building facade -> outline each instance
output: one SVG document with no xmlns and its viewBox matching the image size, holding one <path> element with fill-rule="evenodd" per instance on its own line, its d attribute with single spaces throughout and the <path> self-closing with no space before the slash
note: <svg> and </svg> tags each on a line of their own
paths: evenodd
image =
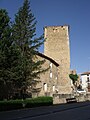
<svg viewBox="0 0 90 120">
<path fill-rule="evenodd" d="M 44 53 L 42 54 L 43 53 L 38 54 L 38 59 L 44 59 L 46 61 L 43 65 L 42 67 L 44 68 L 48 68 L 49 67 L 48 71 L 40 75 L 40 79 L 38 84 L 34 87 L 38 90 L 37 92 L 33 92 L 33 95 L 36 96 L 53 95 L 54 93 L 63 94 L 70 94 L 72 91 L 71 85 L 71 81 L 69 77 L 70 71 L 70 54 L 69 37 L 69 26 L 49 26 L 44 28 L 44 35 L 46 42 L 45 40 L 44 47 Z"/>
<path fill-rule="evenodd" d="M 81 83 L 82 89 L 84 89 L 88 92 L 90 92 L 90 72 L 85 72 L 81 74 Z"/>
<path fill-rule="evenodd" d="M 38 53 L 37 58 L 39 60 L 45 60 L 45 62 L 42 66 L 42 68 L 46 70 L 46 72 L 40 74 L 40 79 L 39 79 L 37 84 L 33 87 L 32 92 L 32 94 L 33 92 L 32 97 L 39 96 L 52 96 L 52 94 L 57 93 L 58 93 L 58 70 L 59 64 L 56 62 L 51 58 L 41 53 Z"/>
</svg>

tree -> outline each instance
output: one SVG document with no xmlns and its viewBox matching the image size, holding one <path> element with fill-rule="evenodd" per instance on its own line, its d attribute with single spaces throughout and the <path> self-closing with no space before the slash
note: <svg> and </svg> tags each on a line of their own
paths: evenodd
<svg viewBox="0 0 90 120">
<path fill-rule="evenodd" d="M 2 99 L 10 97 L 11 92 L 13 94 L 16 82 L 16 79 L 18 79 L 18 75 L 19 77 L 20 79 L 20 76 L 17 74 L 19 74 L 19 69 L 21 68 L 19 68 L 17 63 L 18 63 L 20 56 L 20 50 L 19 52 L 17 45 L 16 47 L 13 41 L 12 32 L 11 24 L 10 23 L 10 19 L 6 10 L 2 9 L 0 9 L 0 93 L 1 91 L 0 95 L 2 96 L 0 96 Z"/>
<path fill-rule="evenodd" d="M 9 51 L 8 49 L 11 44 L 10 38 L 11 30 L 10 26 L 9 23 L 10 25 L 10 20 L 7 12 L 5 11 L 7 10 L 1 9 L 0 10 L 0 92 L 1 92 L 0 96 L 1 94 L 0 98 L 2 95 L 2 98 L 5 97 L 5 93 L 7 96 L 7 92 L 5 91 L 7 91 L 6 87 L 7 89 L 8 77 L 8 73 L 9 73 L 8 69 L 8 65 L 9 65 L 7 61 L 9 61 L 7 59 L 7 55 Z M 2 90 L 3 88 L 3 92 Z"/>
<path fill-rule="evenodd" d="M 77 88 L 77 84 L 78 76 L 77 74 L 69 74 L 69 76 L 72 81 L 75 88 L 75 92 Z"/>
<path fill-rule="evenodd" d="M 20 68 L 21 71 L 19 75 L 21 76 L 19 80 L 18 78 L 18 83 L 20 84 L 19 88 L 23 89 L 23 87 L 26 92 L 27 87 L 30 85 L 36 84 L 37 80 L 38 78 L 39 80 L 39 75 L 44 71 L 45 71 L 41 66 L 45 61 L 36 60 L 37 58 L 38 48 L 42 45 L 44 41 L 43 36 L 38 37 L 40 38 L 35 38 L 36 26 L 36 21 L 34 16 L 31 11 L 30 6 L 30 2 L 28 0 L 24 0 L 23 6 L 19 9 L 18 13 L 15 16 L 15 20 L 12 27 L 13 29 L 12 35 L 14 40 L 14 43 L 18 48 L 21 54 L 20 57 L 19 62 L 21 67 Z"/>
<path fill-rule="evenodd" d="M 2 97 L 2 99 L 5 98 L 9 97 L 8 96 L 9 91 L 10 93 L 10 87 L 11 89 L 10 84 L 11 86 L 10 71 L 11 66 L 10 55 L 10 48 L 12 44 L 11 37 L 11 30 L 10 23 L 10 19 L 7 12 L 5 11 L 7 10 L 1 9 L 0 10 L 0 90 L 1 94 L 0 94 L 1 96 L 0 97 Z"/>
<path fill-rule="evenodd" d="M 78 75 L 76 74 L 70 74 L 69 76 L 71 79 L 73 83 L 74 85 L 75 83 L 78 79 Z"/>
</svg>

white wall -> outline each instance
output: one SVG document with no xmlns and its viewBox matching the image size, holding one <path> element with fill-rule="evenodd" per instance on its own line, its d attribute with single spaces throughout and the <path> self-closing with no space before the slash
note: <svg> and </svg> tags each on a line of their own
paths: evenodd
<svg viewBox="0 0 90 120">
<path fill-rule="evenodd" d="M 86 89 L 87 87 L 87 75 L 81 75 L 81 81 L 82 89 Z"/>
</svg>

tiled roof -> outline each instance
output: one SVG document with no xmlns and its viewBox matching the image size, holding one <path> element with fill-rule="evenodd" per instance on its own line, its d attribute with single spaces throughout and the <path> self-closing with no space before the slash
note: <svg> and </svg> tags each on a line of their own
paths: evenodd
<svg viewBox="0 0 90 120">
<path fill-rule="evenodd" d="M 57 66 L 59 66 L 59 65 L 56 61 L 49 57 L 41 53 L 37 53 L 37 55 L 44 58 L 48 60 Z"/>
<path fill-rule="evenodd" d="M 85 72 L 80 75 L 89 75 L 90 73 L 90 71 L 86 72 Z"/>
</svg>

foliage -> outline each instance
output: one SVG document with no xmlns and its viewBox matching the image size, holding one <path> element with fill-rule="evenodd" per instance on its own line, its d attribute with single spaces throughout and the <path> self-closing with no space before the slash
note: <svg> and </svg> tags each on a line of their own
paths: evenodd
<svg viewBox="0 0 90 120">
<path fill-rule="evenodd" d="M 39 97 L 37 98 L 33 98 L 29 100 L 25 100 L 26 106 L 27 107 L 35 107 L 38 106 L 36 107 L 41 106 L 46 106 L 54 104 L 53 103 L 53 98 L 51 97 Z"/>
<path fill-rule="evenodd" d="M 78 75 L 76 74 L 70 74 L 69 76 L 73 82 L 74 85 L 75 83 L 78 79 Z"/>
<path fill-rule="evenodd" d="M 12 110 L 24 108 L 22 106 L 22 100 L 11 100 L 9 101 L 0 101 L 0 111 L 3 111 Z"/>
<path fill-rule="evenodd" d="M 1 9 L 0 12 L 0 24 L 1 22 L 0 27 L 0 99 L 4 99 L 7 98 L 7 99 L 12 95 L 15 90 L 14 89 L 17 83 L 18 78 L 18 74 L 20 79 L 19 70 L 20 68 L 19 67 L 20 65 L 18 61 L 20 58 L 20 50 L 19 52 L 18 47 L 13 44 L 12 31 L 11 25 L 10 23 L 10 19 L 7 12 L 5 11 L 7 10 Z"/>
<path fill-rule="evenodd" d="M 35 85 L 38 78 L 39 80 L 40 74 L 41 73 L 44 71 L 41 66 L 45 61 L 36 61 L 37 57 L 38 49 L 43 43 L 44 41 L 43 36 L 38 37 L 40 38 L 35 38 L 36 26 L 35 28 L 36 24 L 35 18 L 31 11 L 30 6 L 30 4 L 28 0 L 25 0 L 22 7 L 20 8 L 18 12 L 15 16 L 15 21 L 13 25 L 12 26 L 13 29 L 12 36 L 13 34 L 14 44 L 19 47 L 18 48 L 21 53 L 20 59 L 19 63 L 22 63 L 20 64 L 20 68 L 21 72 L 18 74 L 22 77 L 19 79 L 18 80 L 20 85 L 22 85 L 18 87 L 25 90 L 23 91 L 26 91 L 27 87 L 27 86 L 31 85 L 35 83 Z"/>
<path fill-rule="evenodd" d="M 46 70 L 42 68 L 42 64 L 46 61 L 44 60 L 37 60 L 38 49 L 43 43 L 44 42 L 43 35 L 38 38 L 35 38 L 36 32 L 36 23 L 37 23 L 34 16 L 31 11 L 30 6 L 29 0 L 24 0 L 23 6 L 19 9 L 17 14 L 15 16 L 15 20 L 11 25 L 11 23 L 10 19 L 6 10 L 1 9 L 0 12 L 0 99 L 10 98 L 11 97 L 16 93 L 18 92 L 22 96 L 23 93 L 25 93 L 28 86 L 32 86 L 31 88 L 37 84 L 39 78 L 41 73 L 46 71 Z"/>
<path fill-rule="evenodd" d="M 5 11 L 7 10 L 1 9 L 0 10 L 0 98 L 7 97 L 8 97 L 9 92 L 13 90 L 11 88 L 12 84 L 11 78 L 12 76 L 12 70 L 11 72 L 12 65 L 14 62 L 15 55 L 14 54 L 14 59 L 12 53 L 13 50 L 12 45 L 11 34 L 10 19 L 7 12 Z"/>
<path fill-rule="evenodd" d="M 51 97 L 40 97 L 36 98 L 32 98 L 24 100 L 16 100 L 4 101 L 0 101 L 0 111 L 11 110 L 18 109 L 29 108 L 33 107 L 46 106 L 54 104 L 53 103 L 53 98 Z"/>
</svg>

